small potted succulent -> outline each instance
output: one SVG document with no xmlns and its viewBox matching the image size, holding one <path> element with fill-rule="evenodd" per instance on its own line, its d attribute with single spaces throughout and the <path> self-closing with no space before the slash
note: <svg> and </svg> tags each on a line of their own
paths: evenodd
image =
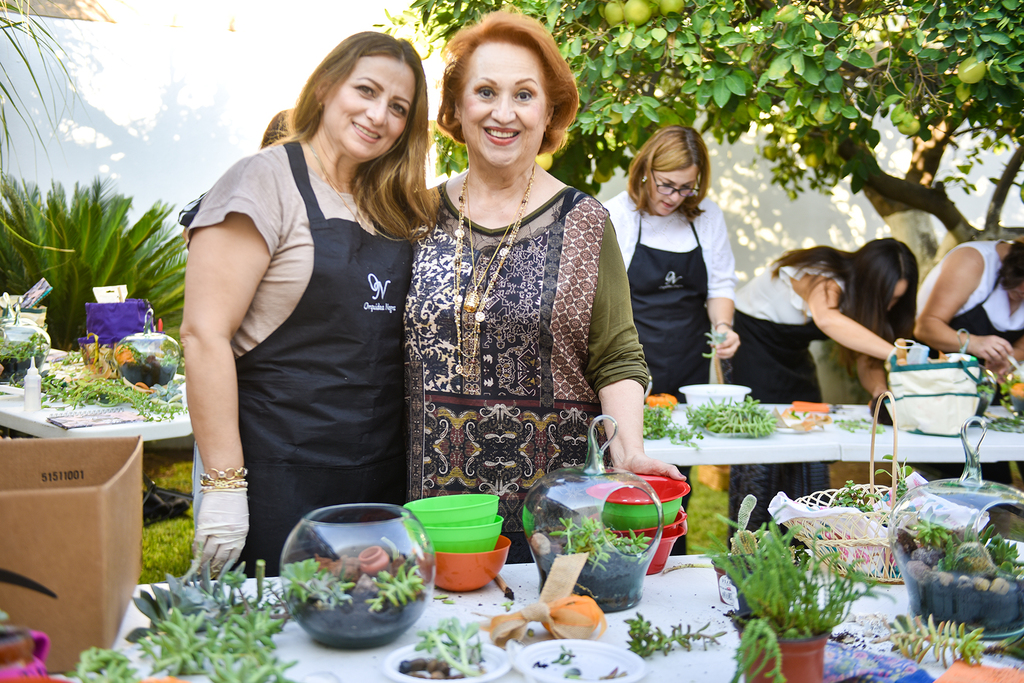
<svg viewBox="0 0 1024 683">
<path fill-rule="evenodd" d="M 748 682 L 796 683 L 809 682 L 818 683 L 822 680 L 825 644 L 833 628 L 844 621 L 854 601 L 871 593 L 873 583 L 850 566 L 844 575 L 832 573 L 808 550 L 794 550 L 795 529 L 784 533 L 773 523 L 761 531 L 752 552 L 742 554 L 731 552 L 719 541 L 717 550 L 708 553 L 714 564 L 724 569 L 749 606 L 750 616 L 735 618 L 743 634 L 736 654 L 737 668 L 732 683 L 745 675 Z M 839 558 L 830 558 L 838 564 Z"/>
</svg>

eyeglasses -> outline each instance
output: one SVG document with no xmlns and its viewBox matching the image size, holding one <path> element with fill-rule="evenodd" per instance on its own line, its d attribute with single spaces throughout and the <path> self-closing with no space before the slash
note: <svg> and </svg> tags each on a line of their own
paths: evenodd
<svg viewBox="0 0 1024 683">
<path fill-rule="evenodd" d="M 677 193 L 682 199 L 693 195 L 696 193 L 696 188 L 692 187 L 686 187 L 678 188 L 668 184 L 655 184 L 657 191 L 660 195 L 672 197 L 671 196 Z"/>
</svg>

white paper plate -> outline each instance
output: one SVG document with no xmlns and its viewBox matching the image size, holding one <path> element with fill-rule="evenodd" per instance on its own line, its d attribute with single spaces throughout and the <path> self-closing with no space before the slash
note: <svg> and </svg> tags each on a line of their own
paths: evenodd
<svg viewBox="0 0 1024 683">
<path fill-rule="evenodd" d="M 599 681 L 616 669 L 620 672 L 626 672 L 625 676 L 613 679 L 617 683 L 634 683 L 641 680 L 648 672 L 643 658 L 624 648 L 596 641 L 566 639 L 539 642 L 519 649 L 512 654 L 514 667 L 528 678 L 540 683 L 564 683 L 568 680 Z M 569 664 L 553 664 L 563 653 L 562 647 L 570 651 L 575 655 Z M 565 672 L 572 668 L 578 668 L 581 674 L 579 679 L 565 679 Z"/>
<path fill-rule="evenodd" d="M 410 645 L 393 651 L 382 664 L 383 672 L 388 678 L 399 683 L 421 683 L 426 679 L 410 676 L 399 672 L 399 666 L 403 661 L 431 657 L 429 653 L 415 650 L 416 645 Z M 485 642 L 482 646 L 483 663 L 487 671 L 483 675 L 462 680 L 482 683 L 498 679 L 512 669 L 509 657 L 504 650 Z"/>
</svg>

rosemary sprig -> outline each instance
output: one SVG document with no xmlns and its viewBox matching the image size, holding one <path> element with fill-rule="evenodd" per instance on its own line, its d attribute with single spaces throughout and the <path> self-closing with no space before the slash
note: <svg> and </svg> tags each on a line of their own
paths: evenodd
<svg viewBox="0 0 1024 683">
<path fill-rule="evenodd" d="M 643 411 L 644 423 L 643 438 L 648 439 L 658 439 L 670 437 L 672 444 L 683 445 L 694 448 L 698 447 L 694 440 L 703 439 L 703 433 L 692 427 L 684 427 L 679 425 L 672 420 L 672 409 L 667 407 L 659 407 L 645 406 Z"/>
<path fill-rule="evenodd" d="M 153 393 L 144 392 L 119 380 L 95 378 L 63 378 L 51 374 L 42 378 L 42 388 L 45 402 L 49 405 L 60 403 L 67 408 L 76 408 L 85 405 L 105 405 L 109 406 L 127 404 L 146 419 L 159 421 L 172 419 L 176 415 L 187 411 L 181 401 L 180 387 L 169 385 L 165 388 L 154 387 Z"/>
<path fill-rule="evenodd" d="M 670 633 L 666 634 L 658 627 L 654 627 L 638 613 L 635 619 L 628 619 L 624 621 L 629 627 L 629 638 L 628 649 L 642 657 L 646 658 L 660 651 L 666 656 L 677 646 L 690 652 L 694 643 L 699 641 L 703 643 L 705 650 L 709 644 L 718 644 L 717 638 L 725 635 L 725 631 L 712 634 L 704 633 L 710 626 L 710 622 L 693 632 L 691 626 L 687 624 L 685 633 L 681 624 L 673 626 Z"/>
</svg>

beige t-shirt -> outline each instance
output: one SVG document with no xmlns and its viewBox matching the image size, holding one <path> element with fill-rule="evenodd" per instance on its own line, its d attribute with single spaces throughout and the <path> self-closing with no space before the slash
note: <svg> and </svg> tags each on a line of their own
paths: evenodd
<svg viewBox="0 0 1024 683">
<path fill-rule="evenodd" d="M 305 291 L 311 278 L 314 259 L 314 246 L 306 209 L 290 168 L 287 152 L 284 146 L 273 146 L 237 162 L 222 176 L 204 198 L 189 231 L 219 225 L 230 212 L 245 214 L 251 218 L 267 245 L 271 260 L 231 344 L 236 357 L 243 355 L 264 340 L 291 315 Z M 339 196 L 313 169 L 309 169 L 310 182 L 322 212 L 328 218 L 354 219 Z M 352 195 L 344 195 L 350 206 L 355 205 Z"/>
</svg>

